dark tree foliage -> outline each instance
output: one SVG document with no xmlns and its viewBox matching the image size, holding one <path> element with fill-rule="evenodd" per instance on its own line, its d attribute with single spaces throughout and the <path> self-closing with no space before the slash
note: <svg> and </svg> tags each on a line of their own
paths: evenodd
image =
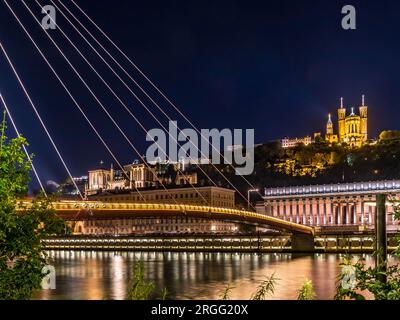
<svg viewBox="0 0 400 320">
<path fill-rule="evenodd" d="M 43 278 L 42 269 L 46 264 L 46 259 L 40 240 L 51 234 L 64 232 L 64 222 L 55 216 L 55 211 L 51 209 L 51 204 L 50 200 L 42 196 L 34 200 L 20 201 L 26 196 L 30 170 L 30 163 L 22 149 L 27 143 L 23 137 L 9 140 L 5 134 L 5 120 L 0 127 L 1 136 L 0 145 L 0 299 L 29 299 L 34 289 L 39 289 Z"/>
<path fill-rule="evenodd" d="M 352 264 L 351 259 L 347 259 L 342 263 L 342 267 L 352 268 L 354 276 L 352 286 L 343 286 L 343 280 L 346 274 L 342 273 L 339 279 L 339 282 L 335 299 L 341 300 L 345 299 L 364 300 L 367 298 L 367 294 L 372 295 L 377 300 L 400 300 L 400 265 L 397 260 L 394 264 L 390 265 L 385 268 L 374 266 L 367 266 L 365 260 L 361 259 Z M 400 258 L 400 237 L 397 238 L 398 246 L 393 254 L 397 259 Z M 400 220 L 400 206 L 394 204 L 395 212 L 394 219 Z"/>
<path fill-rule="evenodd" d="M 330 144 L 323 140 L 318 141 L 307 146 L 300 144 L 292 148 L 283 149 L 278 141 L 266 143 L 255 147 L 255 164 L 253 173 L 245 177 L 251 184 L 262 191 L 264 187 L 272 187 L 350 182 L 400 179 L 400 139 L 390 139 L 388 140 L 381 140 L 374 144 L 368 144 L 358 148 L 352 148 L 344 144 Z M 247 196 L 247 191 L 250 187 L 242 177 L 235 175 L 235 171 L 227 164 L 215 165 L 225 176 L 243 195 Z M 202 165 L 203 169 L 212 180 L 222 187 L 233 188 L 221 174 L 211 165 Z M 199 184 L 211 185 L 211 182 L 199 171 Z M 243 197 L 237 196 L 237 203 L 244 205 L 245 201 Z M 256 198 L 256 193 L 251 196 Z"/>
</svg>

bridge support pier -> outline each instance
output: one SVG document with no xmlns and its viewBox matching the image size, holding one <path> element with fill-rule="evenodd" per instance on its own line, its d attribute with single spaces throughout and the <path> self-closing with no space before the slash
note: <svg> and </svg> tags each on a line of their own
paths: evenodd
<svg viewBox="0 0 400 320">
<path fill-rule="evenodd" d="M 307 234 L 294 233 L 291 237 L 291 241 L 292 251 L 295 252 L 314 252 L 315 248 L 314 241 L 314 236 L 312 235 Z"/>
</svg>

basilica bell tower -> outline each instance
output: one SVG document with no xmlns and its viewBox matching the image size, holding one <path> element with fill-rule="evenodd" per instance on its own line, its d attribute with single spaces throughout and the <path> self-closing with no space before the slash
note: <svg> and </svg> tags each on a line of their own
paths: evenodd
<svg viewBox="0 0 400 320">
<path fill-rule="evenodd" d="M 359 106 L 360 120 L 360 132 L 362 136 L 362 141 L 365 142 L 367 141 L 368 137 L 368 113 L 368 108 L 365 104 L 365 97 L 366 96 L 362 95 L 362 103 L 360 107 Z"/>
<path fill-rule="evenodd" d="M 338 108 L 338 128 L 339 142 L 343 142 L 346 134 L 345 122 L 346 114 L 346 110 L 343 105 L 343 98 L 341 98 L 340 101 L 340 108 Z"/>
</svg>

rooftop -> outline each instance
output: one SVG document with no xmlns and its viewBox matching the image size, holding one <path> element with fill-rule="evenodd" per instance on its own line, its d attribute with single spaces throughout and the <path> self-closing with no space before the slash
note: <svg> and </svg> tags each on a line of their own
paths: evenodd
<svg viewBox="0 0 400 320">
<path fill-rule="evenodd" d="M 273 188 L 265 188 L 264 193 L 264 197 L 265 199 L 277 197 L 286 197 L 308 195 L 306 196 L 315 195 L 324 195 L 345 193 L 348 194 L 356 194 L 386 192 L 384 193 L 393 192 L 400 192 L 400 180 L 382 180 L 380 181 L 374 181 L 360 182 L 318 185 L 300 186 L 293 186 Z"/>
</svg>

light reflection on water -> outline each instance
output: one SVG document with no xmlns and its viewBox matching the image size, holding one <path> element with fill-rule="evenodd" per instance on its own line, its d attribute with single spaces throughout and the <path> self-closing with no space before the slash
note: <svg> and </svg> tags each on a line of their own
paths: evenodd
<svg viewBox="0 0 400 320">
<path fill-rule="evenodd" d="M 231 299 L 248 299 L 255 290 L 260 282 L 273 273 L 280 279 L 276 286 L 276 293 L 269 299 L 296 299 L 298 291 L 305 279 L 312 279 L 318 299 L 330 299 L 334 296 L 341 255 L 332 254 L 299 255 L 278 253 L 261 255 L 246 253 L 183 253 L 137 252 L 49 251 L 50 262 L 56 267 L 56 289 L 39 291 L 35 295 L 35 299 L 124 299 L 127 294 L 127 290 L 133 275 L 133 265 L 135 261 L 143 260 L 147 279 L 154 280 L 158 291 L 165 287 L 167 288 L 171 299 L 219 299 L 221 293 L 228 283 L 235 288 L 231 292 Z M 373 263 L 371 256 L 365 255 L 367 262 Z"/>
</svg>

